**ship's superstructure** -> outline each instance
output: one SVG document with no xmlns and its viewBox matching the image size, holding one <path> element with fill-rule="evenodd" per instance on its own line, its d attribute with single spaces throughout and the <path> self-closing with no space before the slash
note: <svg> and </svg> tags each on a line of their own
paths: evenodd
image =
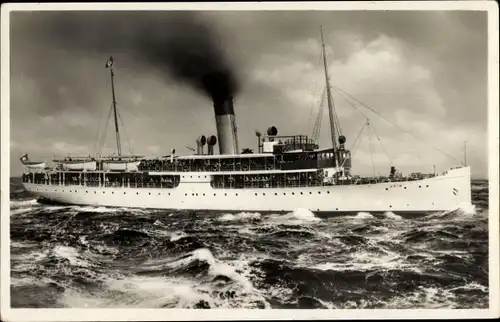
<svg viewBox="0 0 500 322">
<path fill-rule="evenodd" d="M 173 149 L 169 155 L 158 158 L 147 158 L 134 155 L 122 156 L 114 86 L 113 58 L 106 63 L 111 75 L 113 111 L 116 135 L 117 155 L 109 157 L 69 157 L 53 160 L 54 166 L 48 167 L 44 161 L 29 161 L 27 154 L 20 159 L 27 169 L 22 178 L 24 187 L 35 195 L 60 203 L 83 205 L 172 209 L 239 211 L 289 211 L 299 208 L 306 208 L 316 212 L 370 211 L 375 212 L 421 212 L 453 209 L 462 204 L 471 204 L 470 168 L 466 166 L 455 168 L 440 174 L 415 174 L 404 178 L 392 165 L 387 176 L 360 177 L 352 174 L 351 151 L 346 148 L 346 138 L 335 125 L 339 123 L 334 107 L 329 78 L 323 36 L 321 31 L 322 48 L 332 148 L 320 149 L 315 138 L 304 135 L 278 136 L 278 128 L 270 126 L 265 135 L 257 132 L 257 153 L 245 148 L 240 154 L 233 97 L 223 91 L 212 97 L 215 116 L 217 135 L 200 136 L 196 141 L 197 145 L 196 154 L 184 156 L 176 155 Z M 218 143 L 219 155 L 214 151 Z"/>
</svg>

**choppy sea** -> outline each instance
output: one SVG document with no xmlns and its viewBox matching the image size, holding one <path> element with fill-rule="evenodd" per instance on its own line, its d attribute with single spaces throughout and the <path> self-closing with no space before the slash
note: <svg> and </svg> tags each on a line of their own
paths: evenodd
<svg viewBox="0 0 500 322">
<path fill-rule="evenodd" d="M 59 308 L 63 307 L 82 308 L 390 308 L 488 308 L 488 181 L 474 181 L 472 187 L 474 207 L 447 212 L 405 218 L 391 213 L 380 215 L 361 213 L 319 218 L 307 210 L 299 209 L 288 214 L 171 212 L 97 207 L 42 205 L 31 195 L 23 190 L 18 179 L 11 179 L 10 224 L 11 252 L 11 306 L 17 308 Z"/>
</svg>

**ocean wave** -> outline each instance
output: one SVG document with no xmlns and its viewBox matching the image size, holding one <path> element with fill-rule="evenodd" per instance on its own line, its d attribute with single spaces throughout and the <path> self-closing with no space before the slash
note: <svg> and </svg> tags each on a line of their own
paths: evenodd
<svg viewBox="0 0 500 322">
<path fill-rule="evenodd" d="M 258 213 L 240 212 L 242 213 L 232 214 L 228 214 L 230 213 L 224 214 L 217 219 L 220 221 L 250 221 L 257 220 L 261 219 L 261 215 L 262 214 Z"/>
<path fill-rule="evenodd" d="M 430 307 L 463 308 L 488 306 L 488 212 L 486 207 L 432 213 L 419 217 L 399 216 L 390 212 L 383 214 L 358 213 L 340 216 L 317 216 L 308 210 L 300 209 L 287 213 L 255 214 L 242 212 L 229 215 L 219 212 L 178 211 L 174 212 L 105 207 L 39 205 L 33 198 L 12 199 L 11 210 L 16 216 L 10 216 L 12 302 L 15 307 L 202 308 L 422 308 Z"/>
<path fill-rule="evenodd" d="M 374 217 L 371 213 L 365 212 L 360 212 L 354 217 L 357 219 L 374 219 Z"/>
<path fill-rule="evenodd" d="M 26 200 L 11 200 L 10 203 L 10 209 L 12 210 L 17 209 L 23 207 L 33 207 L 34 205 L 38 205 L 37 199 L 28 199 Z"/>
<path fill-rule="evenodd" d="M 290 225 L 296 225 L 311 224 L 321 222 L 321 219 L 315 216 L 314 213 L 307 209 L 303 208 L 298 208 L 293 211 L 285 214 L 270 214 L 267 218 L 266 224 Z"/>
<path fill-rule="evenodd" d="M 385 212 L 384 215 L 386 219 L 397 220 L 397 221 L 402 220 L 404 219 L 401 216 L 397 215 L 392 212 Z"/>
</svg>

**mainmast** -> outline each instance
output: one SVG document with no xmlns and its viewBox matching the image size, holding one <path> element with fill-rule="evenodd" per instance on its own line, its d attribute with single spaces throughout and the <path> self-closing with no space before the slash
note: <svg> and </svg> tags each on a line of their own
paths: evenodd
<svg viewBox="0 0 500 322">
<path fill-rule="evenodd" d="M 114 116 L 115 131 L 116 135 L 116 140 L 118 156 L 121 156 L 121 146 L 119 129 L 117 116 L 116 103 L 114 84 L 114 71 L 112 67 L 113 63 L 113 59 L 111 56 L 110 58 L 106 64 L 106 68 L 109 68 L 110 70 L 111 79 L 112 95 L 113 110 Z"/>
<path fill-rule="evenodd" d="M 336 144 L 335 125 L 334 120 L 333 101 L 331 93 L 331 89 L 329 79 L 327 65 L 326 52 L 324 42 L 322 26 L 320 26 L 321 37 L 322 47 L 323 58 L 325 74 L 326 82 L 327 97 L 329 116 L 331 135 L 332 144 L 332 148 L 336 151 Z"/>
</svg>

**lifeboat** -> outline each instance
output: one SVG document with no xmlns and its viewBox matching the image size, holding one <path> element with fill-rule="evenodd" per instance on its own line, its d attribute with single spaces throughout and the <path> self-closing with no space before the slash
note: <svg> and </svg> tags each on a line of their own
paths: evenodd
<svg viewBox="0 0 500 322">
<path fill-rule="evenodd" d="M 66 158 L 63 160 L 54 160 L 54 162 L 56 162 L 61 165 L 61 166 L 63 170 L 84 171 L 95 171 L 97 168 L 97 162 L 92 158 L 81 159 L 79 158 L 74 159 L 72 158 Z"/>
<path fill-rule="evenodd" d="M 138 159 L 141 157 L 111 157 L 113 158 L 106 159 L 102 161 L 103 170 L 108 171 L 138 171 L 138 165 L 142 162 Z"/>
<path fill-rule="evenodd" d="M 46 163 L 42 161 L 30 161 L 27 154 L 24 155 L 24 156 L 20 158 L 22 164 L 28 168 L 31 169 L 45 169 L 46 165 Z"/>
<path fill-rule="evenodd" d="M 134 161 L 122 160 L 120 161 L 117 160 L 113 161 L 103 161 L 103 170 L 108 171 L 136 171 L 138 170 L 138 166 L 140 163 L 140 161 Z"/>
</svg>

